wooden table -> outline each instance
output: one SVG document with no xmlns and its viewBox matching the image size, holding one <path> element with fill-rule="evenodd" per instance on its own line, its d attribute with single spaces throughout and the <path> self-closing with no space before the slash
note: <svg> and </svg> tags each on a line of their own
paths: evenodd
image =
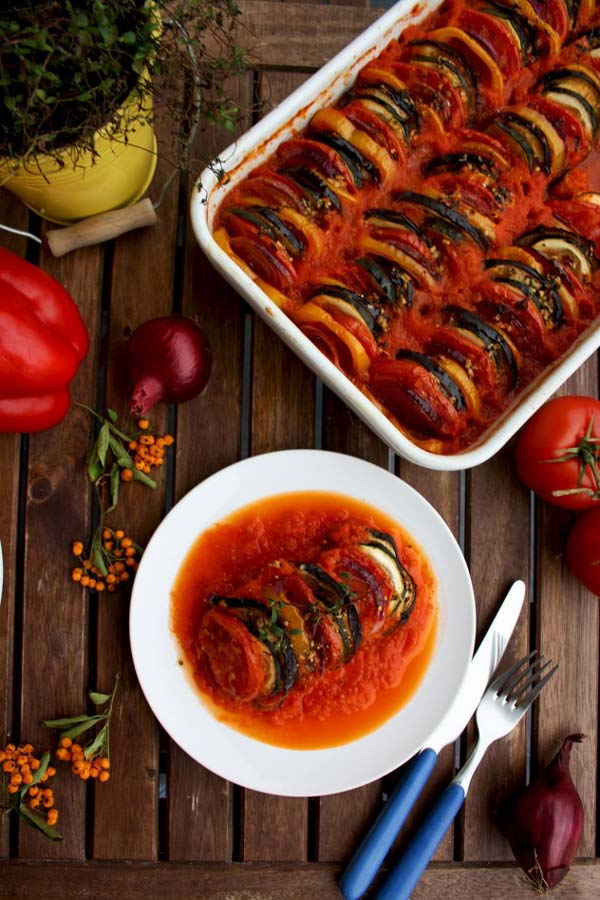
<svg viewBox="0 0 600 900">
<path fill-rule="evenodd" d="M 203 478 L 242 457 L 278 449 L 317 446 L 356 455 L 394 471 L 424 494 L 441 512 L 463 546 L 475 584 L 480 636 L 511 580 L 527 580 L 530 600 L 509 653 L 514 658 L 536 645 L 560 662 L 559 672 L 540 699 L 531 720 L 491 750 L 475 780 L 464 811 L 415 893 L 416 898 L 479 900 L 530 897 L 497 824 L 503 798 L 554 752 L 565 733 L 583 730 L 589 737 L 574 753 L 573 773 L 587 812 L 578 862 L 559 896 L 589 898 L 600 895 L 596 837 L 599 603 L 570 577 L 561 558 L 570 516 L 536 503 L 515 478 L 510 448 L 479 468 L 465 473 L 433 473 L 400 461 L 307 371 L 214 273 L 197 247 L 187 217 L 189 185 L 169 193 L 156 227 L 56 260 L 32 243 L 2 234 L 2 244 L 32 259 L 65 284 L 76 299 L 90 331 L 91 349 L 74 385 L 74 397 L 95 407 L 110 406 L 127 415 L 122 359 L 124 341 L 138 322 L 175 310 L 198 319 L 208 334 L 214 351 L 214 371 L 204 395 L 173 410 L 161 405 L 150 415 L 153 425 L 176 434 L 175 455 L 154 494 L 138 485 L 130 487 L 118 519 L 143 545 L 171 505 Z M 325 798 L 287 799 L 254 793 L 224 782 L 192 761 L 159 728 L 138 687 L 129 654 L 127 594 L 88 594 L 69 582 L 70 540 L 91 534 L 96 514 L 83 463 L 93 430 L 89 415 L 75 406 L 60 427 L 33 436 L 0 435 L 0 530 L 5 562 L 5 580 L 0 615 L 0 734 L 46 746 L 49 737 L 41 718 L 81 712 L 88 688 L 110 689 L 116 672 L 123 678 L 112 730 L 113 776 L 108 785 L 87 785 L 65 772 L 56 779 L 64 841 L 55 845 L 15 822 L 0 822 L 0 898 L 186 898 L 298 900 L 336 898 L 339 871 L 394 782 L 394 775 L 350 793 Z M 260 66 L 235 86 L 248 126 L 257 100 L 275 104 L 379 14 L 375 9 L 335 6 L 315 6 L 248 1 L 244 7 Z M 17 227 L 41 228 L 5 191 L 0 196 L 0 220 Z M 597 395 L 598 372 L 595 358 L 581 369 L 564 390 Z M 472 726 L 457 748 L 444 751 L 436 785 L 446 781 L 473 738 Z M 227 136 L 212 133 L 201 138 L 204 158 L 227 143 Z M 161 162 L 155 184 L 161 185 L 167 170 Z"/>
</svg>

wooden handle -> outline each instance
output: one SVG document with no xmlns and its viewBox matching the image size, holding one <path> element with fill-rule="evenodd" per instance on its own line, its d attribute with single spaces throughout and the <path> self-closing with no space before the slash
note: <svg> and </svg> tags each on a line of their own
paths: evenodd
<svg viewBox="0 0 600 900">
<path fill-rule="evenodd" d="M 66 228 L 48 231 L 46 235 L 46 241 L 54 257 L 60 257 L 75 249 L 104 242 L 132 230 L 142 227 L 156 224 L 158 220 L 153 204 L 149 198 L 145 199 L 132 206 L 92 216 Z"/>
</svg>

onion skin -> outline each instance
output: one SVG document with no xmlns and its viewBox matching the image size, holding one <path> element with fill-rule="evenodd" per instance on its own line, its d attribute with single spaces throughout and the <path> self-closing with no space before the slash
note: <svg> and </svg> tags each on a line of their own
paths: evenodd
<svg viewBox="0 0 600 900">
<path fill-rule="evenodd" d="M 517 797 L 508 812 L 507 821 L 507 835 L 516 860 L 523 869 L 538 893 L 545 893 L 555 887 L 567 874 L 576 852 L 582 835 L 584 815 L 582 802 L 570 775 L 569 760 L 573 743 L 582 741 L 585 736 L 581 734 L 572 734 L 565 738 L 561 749 L 546 769 L 537 776 Z"/>
<path fill-rule="evenodd" d="M 141 324 L 131 335 L 127 347 L 130 379 L 132 387 L 131 400 L 131 413 L 136 416 L 144 415 L 158 402 L 178 403 L 192 399 L 204 389 L 210 374 L 212 362 L 210 346 L 204 332 L 192 320 L 178 316 L 166 316 L 149 320 Z"/>
</svg>

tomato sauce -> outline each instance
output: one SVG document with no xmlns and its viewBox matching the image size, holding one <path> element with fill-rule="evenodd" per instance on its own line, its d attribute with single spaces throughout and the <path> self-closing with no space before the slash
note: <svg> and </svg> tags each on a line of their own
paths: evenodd
<svg viewBox="0 0 600 900">
<path fill-rule="evenodd" d="M 382 512 L 361 501 L 341 495 L 318 492 L 304 492 L 274 496 L 246 506 L 200 535 L 192 546 L 178 574 L 171 596 L 171 625 L 181 647 L 183 661 L 204 703 L 219 720 L 251 737 L 278 746 L 301 749 L 322 748 L 347 743 L 379 727 L 410 699 L 423 677 L 435 647 L 437 608 L 434 574 L 422 550 L 400 526 Z M 408 620 L 389 635 L 363 643 L 349 662 L 327 672 L 303 674 L 278 706 L 268 709 L 231 700 L 216 689 L 198 663 L 197 646 L 200 622 L 209 605 L 210 594 L 235 595 L 236 589 L 256 576 L 265 565 L 277 559 L 316 561 L 323 551 L 333 546 L 338 529 L 374 527 L 395 537 L 401 561 L 417 585 L 417 600 Z"/>
</svg>

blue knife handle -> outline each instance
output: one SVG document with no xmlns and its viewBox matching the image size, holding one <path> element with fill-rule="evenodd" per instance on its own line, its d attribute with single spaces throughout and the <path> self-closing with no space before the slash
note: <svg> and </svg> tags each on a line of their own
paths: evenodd
<svg viewBox="0 0 600 900">
<path fill-rule="evenodd" d="M 358 900 L 366 890 L 377 873 L 396 836 L 401 828 L 428 779 L 437 761 L 437 754 L 432 748 L 426 748 L 413 759 L 352 858 L 341 879 L 340 888 L 345 900 Z"/>
<path fill-rule="evenodd" d="M 465 796 L 462 785 L 451 783 L 438 799 L 415 836 L 381 888 L 375 895 L 375 900 L 408 900 L 431 858 L 463 804 Z"/>
</svg>

